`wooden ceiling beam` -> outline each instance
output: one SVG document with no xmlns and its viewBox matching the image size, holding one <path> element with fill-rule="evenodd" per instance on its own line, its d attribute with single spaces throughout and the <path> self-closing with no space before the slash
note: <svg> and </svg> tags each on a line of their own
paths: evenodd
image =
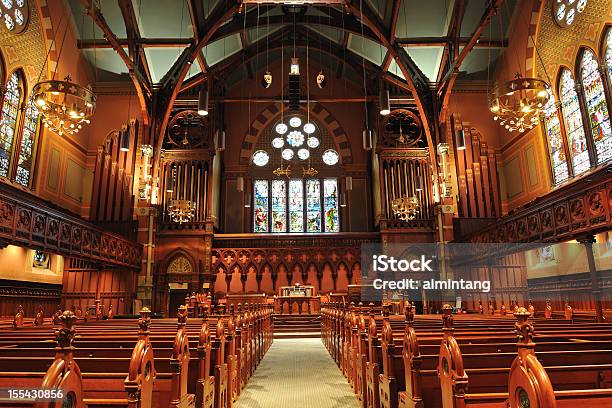
<svg viewBox="0 0 612 408">
<path fill-rule="evenodd" d="M 443 37 L 423 37 L 401 38 L 397 38 L 395 42 L 402 47 L 443 47 L 447 46 L 450 39 L 447 35 Z M 482 39 L 474 45 L 474 48 L 506 48 L 508 44 L 507 40 L 498 40 Z M 460 37 L 458 41 L 459 46 L 463 46 L 467 45 L 470 39 L 469 37 Z"/>
<path fill-rule="evenodd" d="M 152 94 L 152 85 L 146 76 L 142 73 L 138 64 L 133 61 L 120 43 L 103 16 L 99 8 L 94 5 L 93 0 L 80 0 L 87 14 L 101 30 L 114 49 L 126 65 L 131 79 L 134 84 L 139 99 L 144 125 L 148 124 L 150 119 L 149 107 Z"/>
<path fill-rule="evenodd" d="M 442 102 L 440 107 L 439 116 L 439 122 L 444 123 L 446 116 L 451 93 L 460 69 L 461 65 L 465 59 L 480 40 L 480 36 L 488 25 L 500 6 L 503 4 L 504 0 L 491 0 L 474 31 L 467 43 L 450 64 L 448 69 L 438 85 L 437 93 L 441 98 Z"/>
</svg>

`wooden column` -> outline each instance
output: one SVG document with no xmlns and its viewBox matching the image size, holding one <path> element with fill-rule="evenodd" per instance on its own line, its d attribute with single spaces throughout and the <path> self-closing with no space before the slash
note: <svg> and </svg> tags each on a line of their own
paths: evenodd
<svg viewBox="0 0 612 408">
<path fill-rule="evenodd" d="M 604 322 L 605 320 L 603 313 L 603 308 L 601 298 L 601 292 L 599 288 L 598 276 L 598 272 L 596 268 L 594 257 L 593 249 L 592 247 L 595 242 L 595 237 L 592 235 L 587 235 L 578 239 L 579 242 L 585 246 L 591 281 L 591 290 L 595 304 L 595 309 L 597 318 L 597 322 Z"/>
</svg>

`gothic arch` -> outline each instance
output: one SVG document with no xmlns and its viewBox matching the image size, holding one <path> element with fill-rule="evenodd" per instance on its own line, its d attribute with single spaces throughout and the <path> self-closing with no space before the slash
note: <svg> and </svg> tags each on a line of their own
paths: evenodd
<svg viewBox="0 0 612 408">
<path fill-rule="evenodd" d="M 248 130 L 243 139 L 239 160 L 240 164 L 247 165 L 250 161 L 251 156 L 260 137 L 262 132 L 272 123 L 276 121 L 281 112 L 281 108 L 278 103 L 273 103 L 264 109 L 251 123 Z M 352 163 L 352 158 L 350 142 L 348 137 L 343 128 L 333 115 L 328 111 L 319 103 L 312 103 L 310 114 L 326 127 L 334 143 L 341 158 L 341 163 L 346 164 Z"/>
<path fill-rule="evenodd" d="M 191 269 L 188 273 L 192 274 L 197 273 L 196 268 L 196 263 L 193 257 L 186 251 L 182 249 L 177 249 L 171 253 L 166 259 L 168 259 L 163 269 L 164 273 L 168 274 L 171 273 L 170 269 L 173 263 L 174 262 L 180 259 L 183 259 L 187 261 Z"/>
</svg>

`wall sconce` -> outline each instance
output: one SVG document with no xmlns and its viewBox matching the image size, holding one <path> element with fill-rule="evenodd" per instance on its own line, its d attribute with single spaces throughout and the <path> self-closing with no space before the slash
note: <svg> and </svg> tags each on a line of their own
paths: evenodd
<svg viewBox="0 0 612 408">
<path fill-rule="evenodd" d="M 236 188 L 238 192 L 243 192 L 244 190 L 244 177 L 240 176 L 238 178 L 237 176 Z"/>
<path fill-rule="evenodd" d="M 346 207 L 347 205 L 346 201 L 346 197 L 345 193 L 341 192 L 340 194 L 339 192 L 339 199 L 340 207 Z"/>
</svg>

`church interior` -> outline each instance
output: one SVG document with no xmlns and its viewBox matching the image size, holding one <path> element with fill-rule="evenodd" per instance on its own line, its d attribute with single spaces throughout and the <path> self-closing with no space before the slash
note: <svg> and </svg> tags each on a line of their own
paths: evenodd
<svg viewBox="0 0 612 408">
<path fill-rule="evenodd" d="M 15 0 L 0 0 L 0 407 L 75 408 L 258 408 L 262 407 L 375 408 L 555 408 L 612 406 L 612 35 L 611 0 Z"/>
</svg>

